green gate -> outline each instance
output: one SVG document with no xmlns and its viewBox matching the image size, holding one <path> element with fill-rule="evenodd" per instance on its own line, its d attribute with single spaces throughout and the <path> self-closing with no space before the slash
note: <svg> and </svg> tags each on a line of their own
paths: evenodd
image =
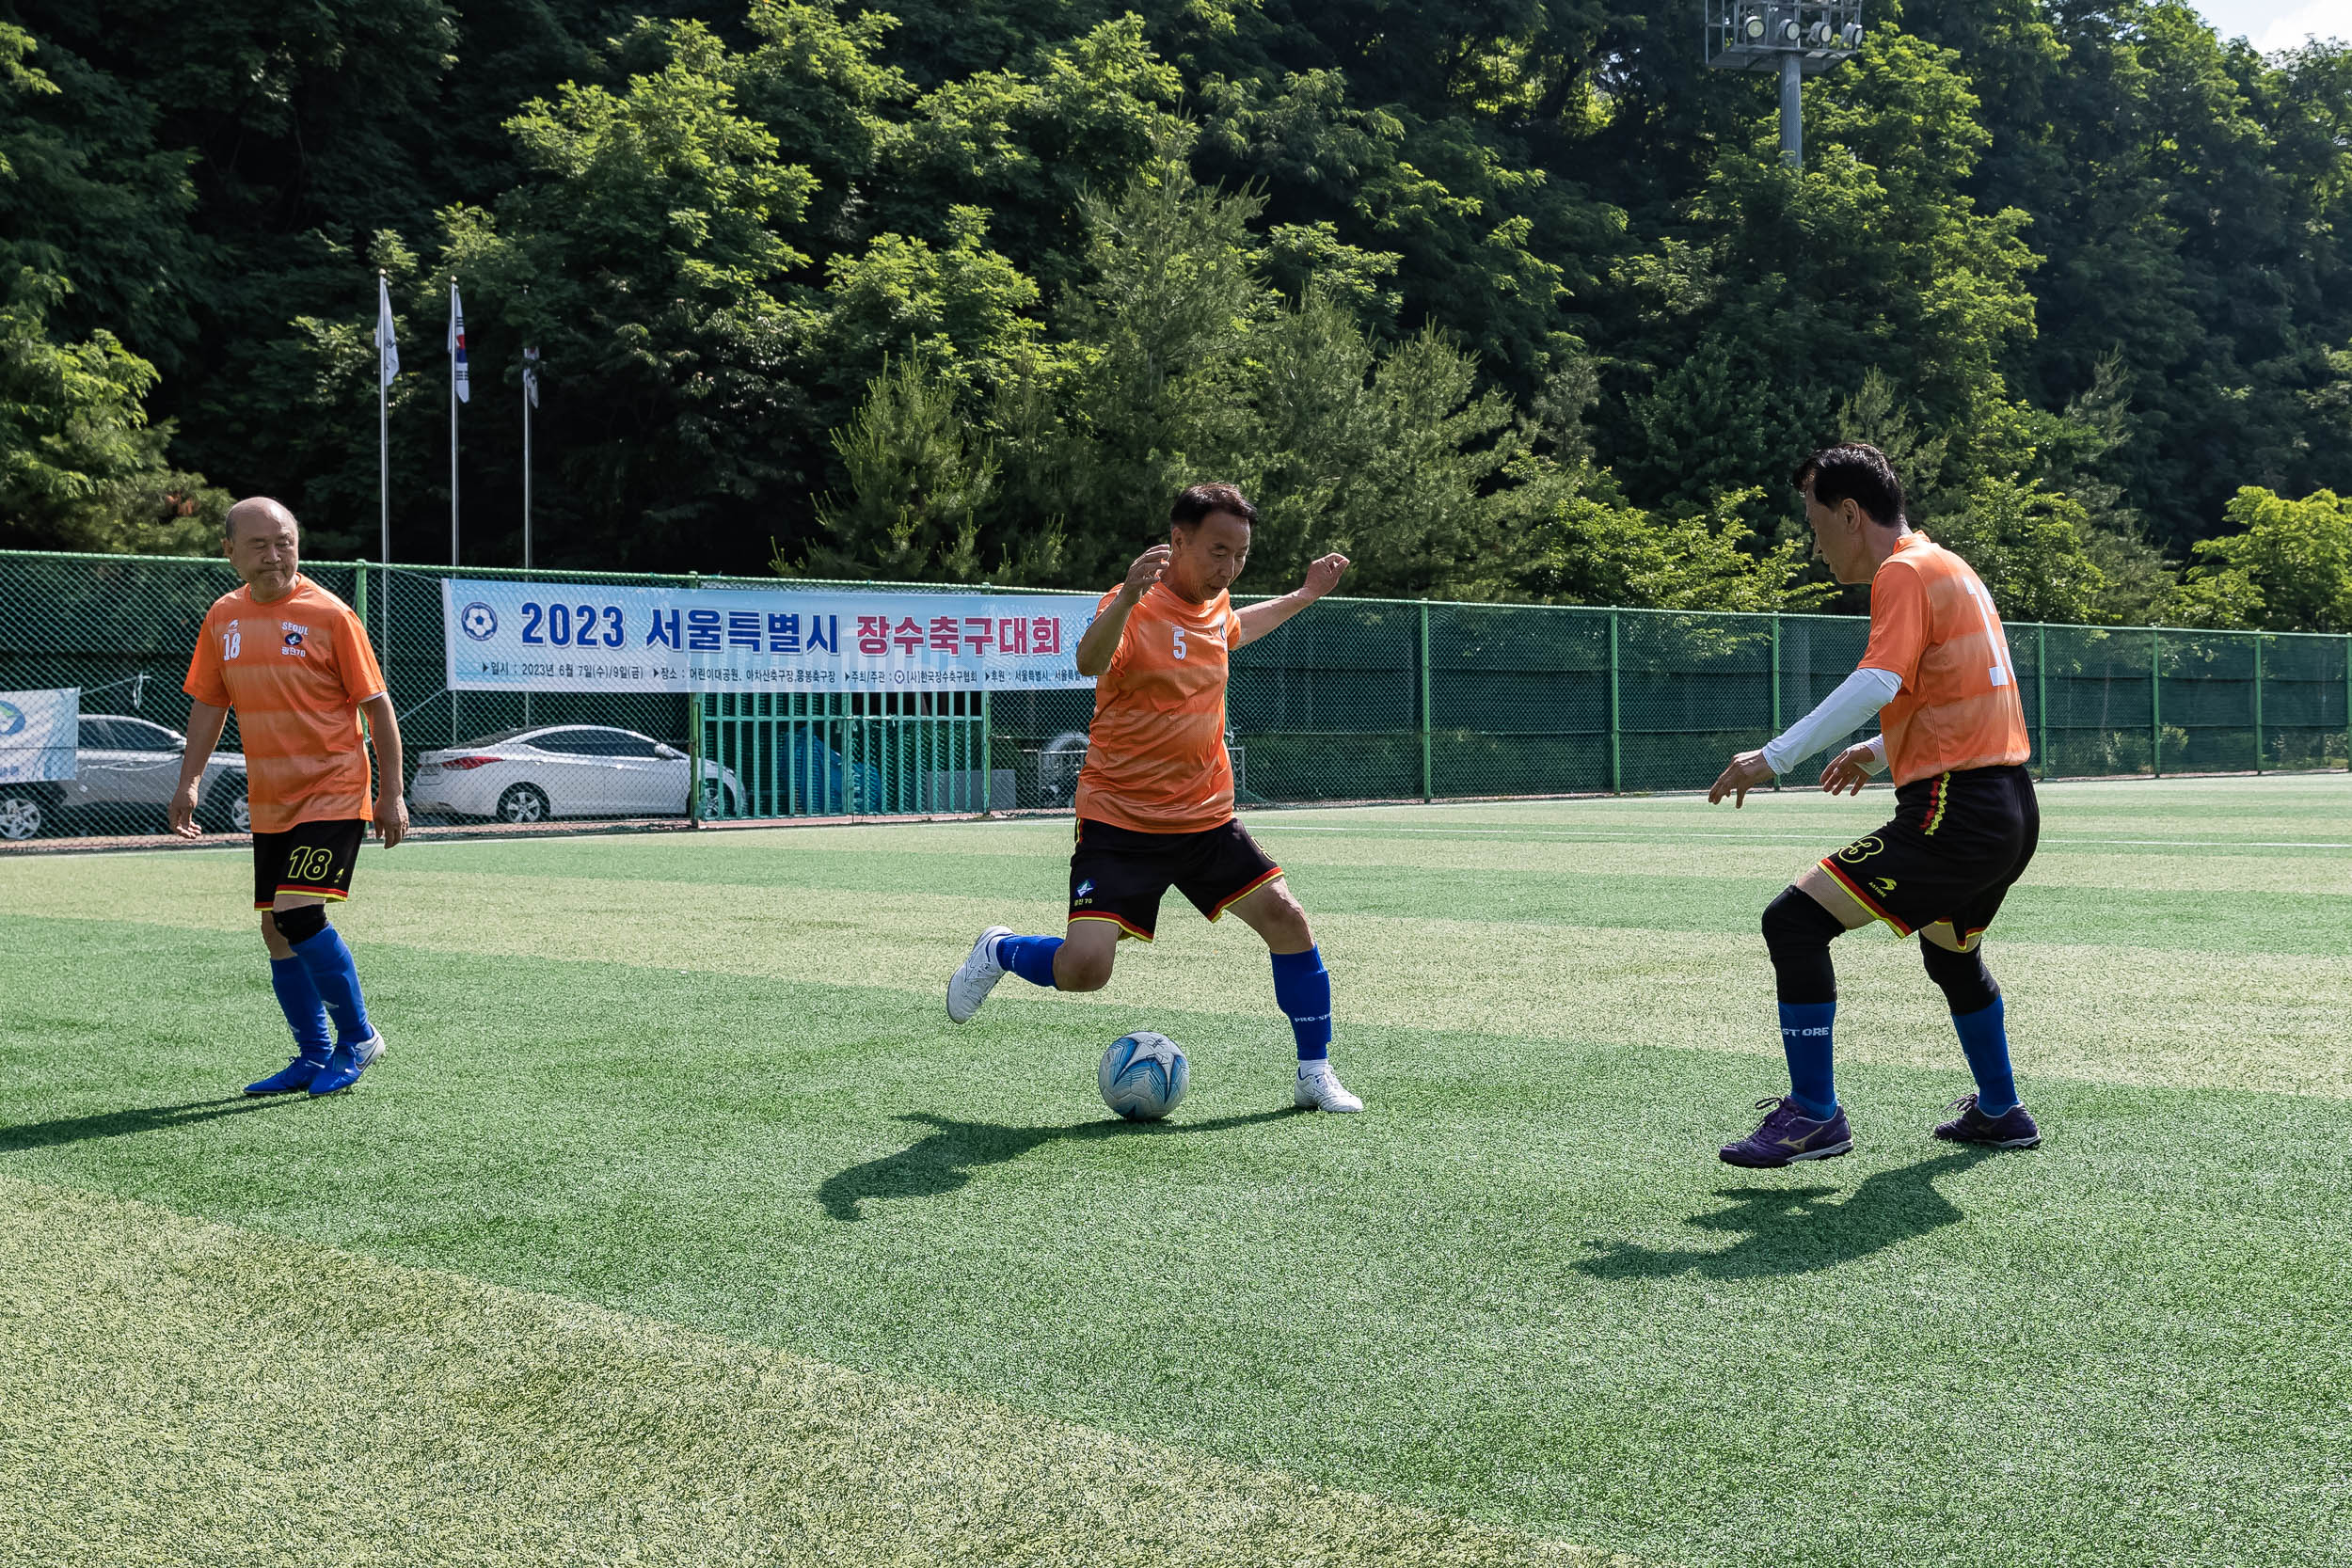
<svg viewBox="0 0 2352 1568">
<path fill-rule="evenodd" d="M 1010 807 L 1009 775 L 999 776 L 989 768 L 989 695 L 984 690 L 916 692 L 719 692 L 699 698 L 703 756 L 724 770 L 717 795 L 706 792 L 706 816 L 774 817 L 969 813 Z"/>
</svg>

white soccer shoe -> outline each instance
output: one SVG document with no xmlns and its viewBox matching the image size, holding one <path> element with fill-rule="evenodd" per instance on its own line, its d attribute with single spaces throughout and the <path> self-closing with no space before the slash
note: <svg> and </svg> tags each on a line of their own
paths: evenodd
<svg viewBox="0 0 2352 1568">
<path fill-rule="evenodd" d="M 946 991 L 946 1011 L 952 1022 L 961 1023 L 970 1021 L 1007 972 L 994 958 L 993 948 L 997 939 L 1014 934 L 1008 927 L 991 926 L 979 935 L 967 957 L 949 980 Z"/>
<path fill-rule="evenodd" d="M 1300 1073 L 1295 1081 L 1295 1102 L 1298 1108 L 1338 1113 L 1355 1113 L 1364 1110 L 1364 1101 L 1345 1089 L 1327 1063 L 1313 1069 Z"/>
</svg>

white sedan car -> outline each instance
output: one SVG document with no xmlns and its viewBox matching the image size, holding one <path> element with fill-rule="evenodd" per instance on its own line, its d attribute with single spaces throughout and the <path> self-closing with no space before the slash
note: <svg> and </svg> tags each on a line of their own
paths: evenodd
<svg viewBox="0 0 2352 1568">
<path fill-rule="evenodd" d="M 636 732 L 596 725 L 546 725 L 494 734 L 464 744 L 422 752 L 408 791 L 414 811 L 528 824 L 554 817 L 678 816 L 688 811 L 689 759 L 683 752 Z M 706 760 L 702 767 L 703 812 L 707 816 L 739 813 L 740 784 L 734 772 Z"/>
</svg>

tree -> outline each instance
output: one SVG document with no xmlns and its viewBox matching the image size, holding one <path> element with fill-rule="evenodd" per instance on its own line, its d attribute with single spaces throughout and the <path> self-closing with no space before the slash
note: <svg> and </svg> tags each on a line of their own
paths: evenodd
<svg viewBox="0 0 2352 1568">
<path fill-rule="evenodd" d="M 1838 396 L 1855 397 L 1874 372 L 1916 416 L 1940 468 L 1910 476 L 1922 489 L 2012 466 L 2015 413 L 1999 366 L 2008 345 L 2034 331 L 2025 213 L 1980 213 L 1964 188 L 1988 138 L 1976 119 L 1978 103 L 1951 54 L 1882 24 L 1854 61 L 1808 87 L 1809 160 L 1801 173 L 1780 164 L 1772 116 L 1757 115 L 1747 149 L 1722 157 L 1685 210 L 1690 240 L 1669 237 L 1621 269 L 1644 329 L 1627 347 L 1645 374 L 1629 387 L 1602 444 L 1627 455 L 1617 467 L 1635 499 L 1686 512 L 1781 471 L 1829 429 Z M 1770 525 L 1760 506 L 1750 526 Z"/>
<path fill-rule="evenodd" d="M 142 402 L 156 381 L 155 369 L 102 329 L 82 341 L 57 343 L 47 333 L 46 309 L 69 291 L 64 281 L 24 269 L 0 308 L 0 540 L 16 548 L 172 551 L 205 549 L 226 511 L 227 498 L 194 476 L 172 470 L 166 456 L 171 428 L 151 424 Z"/>
<path fill-rule="evenodd" d="M 771 564 L 782 576 L 798 572 L 904 580 L 973 581 L 981 574 L 977 517 L 992 497 L 999 467 L 985 440 L 975 441 L 958 409 L 956 383 L 929 370 L 917 355 L 892 363 L 886 359 L 851 424 L 832 436 L 848 475 L 851 499 L 838 504 L 829 496 L 816 510 L 824 534 L 799 566 L 778 552 Z"/>
<path fill-rule="evenodd" d="M 2257 486 L 2241 487 L 2228 507 L 2227 517 L 2241 532 L 2200 542 L 2195 550 L 2196 561 L 2168 610 L 2176 624 L 2258 627 L 2277 631 L 2352 632 L 2352 499 L 2323 489 L 2296 501 Z"/>
<path fill-rule="evenodd" d="M 1661 518 L 1629 503 L 1608 476 L 1585 473 L 1555 499 L 1534 531 L 1534 557 L 1520 578 L 1523 590 L 1538 597 L 1569 603 L 1671 610 L 1730 611 L 1798 611 L 1816 608 L 1831 591 L 1827 585 L 1802 583 L 1806 559 L 1793 541 L 1756 555 L 1741 514 L 1756 499 L 1753 492 L 1728 494 L 1707 513 Z"/>
<path fill-rule="evenodd" d="M 2033 481 L 1984 477 L 1972 487 L 1961 504 L 1936 514 L 1929 529 L 1932 537 L 1965 559 L 1984 583 L 2003 619 L 2013 621 L 2083 623 L 2092 620 L 2106 580 L 2089 551 L 2090 518 L 2081 504 Z"/>
<path fill-rule="evenodd" d="M 631 79 L 623 92 L 573 85 L 554 102 L 533 101 L 511 123 L 529 174 L 492 212 L 464 206 L 445 211 L 446 265 L 484 284 L 493 353 L 516 335 L 542 345 L 552 386 L 562 388 L 568 429 L 550 499 L 572 550 L 611 564 L 663 559 L 684 540 L 708 537 L 720 517 L 754 518 L 763 495 L 813 477 L 802 439 L 808 402 L 787 373 L 794 344 L 787 276 L 811 260 L 784 236 L 803 219 L 817 182 L 804 166 L 782 163 L 774 136 L 739 112 L 733 90 L 738 66 L 705 27 L 684 23 L 661 30 L 666 64 Z"/>
</svg>

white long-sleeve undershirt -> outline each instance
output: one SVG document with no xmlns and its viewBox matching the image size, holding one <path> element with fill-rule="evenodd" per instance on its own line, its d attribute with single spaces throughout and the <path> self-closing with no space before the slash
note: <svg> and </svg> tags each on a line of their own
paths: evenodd
<svg viewBox="0 0 2352 1568">
<path fill-rule="evenodd" d="M 1764 759 L 1777 776 L 1786 773 L 1804 759 L 1863 724 L 1899 693 L 1901 681 L 1894 673 L 1872 668 L 1859 668 L 1820 705 L 1763 749 Z"/>
</svg>

